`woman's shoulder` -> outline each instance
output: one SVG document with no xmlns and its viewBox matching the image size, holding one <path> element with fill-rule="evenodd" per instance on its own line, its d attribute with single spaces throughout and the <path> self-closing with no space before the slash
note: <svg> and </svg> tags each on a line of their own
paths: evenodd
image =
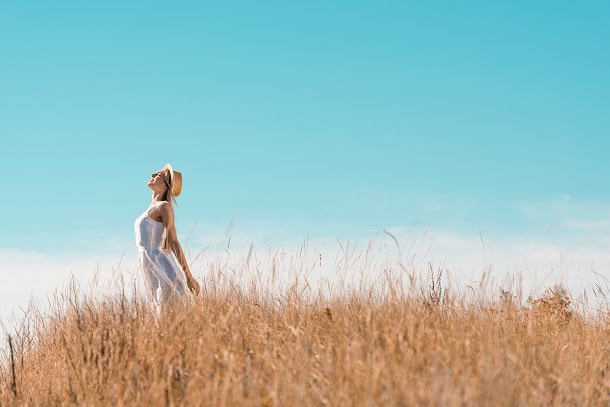
<svg viewBox="0 0 610 407">
<path fill-rule="evenodd" d="M 167 212 L 165 211 L 171 210 L 173 209 L 171 204 L 169 202 L 165 201 L 162 201 L 154 203 L 149 207 L 156 211 Z"/>
<path fill-rule="evenodd" d="M 156 207 L 157 209 L 163 212 L 167 212 L 169 211 L 173 212 L 173 208 L 171 204 L 167 201 L 162 201 L 158 203 Z"/>
</svg>

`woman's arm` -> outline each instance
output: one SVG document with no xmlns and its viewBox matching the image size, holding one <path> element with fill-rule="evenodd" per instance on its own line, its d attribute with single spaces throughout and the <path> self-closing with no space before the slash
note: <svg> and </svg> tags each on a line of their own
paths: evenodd
<svg viewBox="0 0 610 407">
<path fill-rule="evenodd" d="M 198 295 L 200 291 L 200 287 L 198 283 L 192 275 L 181 246 L 178 240 L 174 220 L 173 210 L 170 204 L 162 204 L 159 209 L 160 209 L 162 220 L 166 230 L 166 234 L 170 248 L 175 255 L 182 268 L 184 271 L 189 289 L 196 295 Z"/>
</svg>

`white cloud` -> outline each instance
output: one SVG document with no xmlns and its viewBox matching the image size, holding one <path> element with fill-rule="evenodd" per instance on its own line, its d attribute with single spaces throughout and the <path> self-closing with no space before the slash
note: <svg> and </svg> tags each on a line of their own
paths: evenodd
<svg viewBox="0 0 610 407">
<path fill-rule="evenodd" d="M 567 219 L 563 221 L 563 225 L 570 229 L 581 231 L 590 232 L 601 232 L 610 233 L 610 215 L 605 216 L 607 217 L 592 219 L 578 219 L 580 218 Z"/>
<path fill-rule="evenodd" d="M 323 260 L 317 271 L 320 278 L 330 279 L 350 261 L 353 268 L 352 273 L 357 275 L 366 268 L 369 273 L 383 273 L 384 266 L 399 268 L 405 267 L 425 277 L 429 265 L 446 270 L 455 288 L 461 290 L 466 286 L 479 282 L 484 272 L 487 279 L 508 288 L 509 282 L 522 280 L 525 293 L 532 291 L 539 292 L 558 283 L 564 283 L 575 295 L 591 288 L 598 278 L 597 273 L 603 274 L 610 269 L 610 254 L 607 250 L 609 240 L 607 235 L 595 236 L 572 234 L 572 239 L 556 235 L 553 230 L 538 236 L 495 236 L 475 232 L 469 233 L 430 228 L 397 226 L 386 229 L 396 240 L 380 231 L 376 236 L 366 236 L 339 241 L 333 237 L 308 237 L 308 265 L 321 256 Z M 209 269 L 217 257 L 223 254 L 230 257 L 231 268 L 239 270 L 251 246 L 257 254 L 260 268 L 264 268 L 272 263 L 268 257 L 278 250 L 290 257 L 301 248 L 305 240 L 304 236 L 285 237 L 283 245 L 279 246 L 269 240 L 264 233 L 250 233 L 237 231 L 231 231 L 230 245 L 228 237 L 223 240 L 221 232 L 208 239 L 194 240 L 207 249 L 199 258 L 200 262 L 196 267 L 203 276 Z M 369 262 L 365 265 L 361 259 L 368 255 Z M 221 243 L 213 242 L 214 237 L 220 239 Z M 374 262 L 380 267 L 371 267 Z"/>
<path fill-rule="evenodd" d="M 563 196 L 556 199 L 544 202 L 532 203 L 521 203 L 516 205 L 523 215 L 529 220 L 544 219 L 552 219 L 558 221 L 559 225 L 573 230 L 588 231 L 599 231 L 610 232 L 610 205 L 598 202 L 580 202 L 575 200 L 569 196 Z"/>
<path fill-rule="evenodd" d="M 115 270 L 120 270 L 130 276 L 135 270 L 135 259 L 132 255 L 123 258 L 119 255 L 115 257 L 106 255 L 98 257 L 54 256 L 33 251 L 28 251 L 5 248 L 0 248 L 0 299 L 0 318 L 6 325 L 12 313 L 22 314 L 21 309 L 26 309 L 30 300 L 34 298 L 44 303 L 49 296 L 56 290 L 60 290 L 68 284 L 72 275 L 80 282 L 82 287 L 86 287 L 96 274 L 102 280 L 110 278 Z"/>
<path fill-rule="evenodd" d="M 610 269 L 609 233 L 596 236 L 573 234 L 573 239 L 556 238 L 552 232 L 542 236 L 494 236 L 476 232 L 468 233 L 429 228 L 397 226 L 387 229 L 388 233 L 380 232 L 375 236 L 367 236 L 339 241 L 333 237 L 290 236 L 286 233 L 276 236 L 273 229 L 258 233 L 236 230 L 231 231 L 204 229 L 202 234 L 194 233 L 187 249 L 194 274 L 206 284 L 222 284 L 220 275 L 236 277 L 247 283 L 255 279 L 268 288 L 280 289 L 288 286 L 294 277 L 295 270 L 302 278 L 306 276 L 312 288 L 336 284 L 340 281 L 356 285 L 360 279 L 370 282 L 381 278 L 390 270 L 405 277 L 410 273 L 426 278 L 430 264 L 435 270 L 443 269 L 451 287 L 462 292 L 469 286 L 478 286 L 483 278 L 490 286 L 508 288 L 522 280 L 525 297 L 531 289 L 539 292 L 562 281 L 574 295 L 590 289 L 599 279 L 604 286 L 604 279 Z M 35 297 L 43 301 L 57 289 L 64 288 L 73 274 L 84 288 L 97 271 L 99 278 L 109 280 L 116 271 L 125 276 L 128 282 L 136 277 L 137 252 L 133 249 L 124 256 L 101 253 L 96 257 L 60 256 L 45 255 L 32 251 L 0 249 L 0 317 L 5 323 L 10 313 L 26 307 L 30 298 Z M 282 241 L 283 246 L 269 240 L 271 235 Z"/>
</svg>

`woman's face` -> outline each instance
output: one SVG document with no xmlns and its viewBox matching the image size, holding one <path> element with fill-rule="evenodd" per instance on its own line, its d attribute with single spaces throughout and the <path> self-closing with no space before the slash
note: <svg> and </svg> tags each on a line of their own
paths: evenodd
<svg viewBox="0 0 610 407">
<path fill-rule="evenodd" d="M 162 191 L 167 188 L 168 188 L 168 185 L 165 176 L 162 172 L 156 172 L 152 174 L 151 175 L 151 179 L 148 181 L 147 186 L 155 191 Z"/>
</svg>

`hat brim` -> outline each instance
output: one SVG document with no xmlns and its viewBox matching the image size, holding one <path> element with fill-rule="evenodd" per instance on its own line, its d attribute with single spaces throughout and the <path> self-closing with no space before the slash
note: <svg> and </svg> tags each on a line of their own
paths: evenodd
<svg viewBox="0 0 610 407">
<path fill-rule="evenodd" d="M 182 176 L 180 172 L 174 170 L 172 166 L 168 163 L 163 167 L 161 171 L 167 170 L 170 174 L 170 183 L 169 181 L 170 186 L 171 194 L 175 197 L 180 195 L 182 187 Z"/>
</svg>

